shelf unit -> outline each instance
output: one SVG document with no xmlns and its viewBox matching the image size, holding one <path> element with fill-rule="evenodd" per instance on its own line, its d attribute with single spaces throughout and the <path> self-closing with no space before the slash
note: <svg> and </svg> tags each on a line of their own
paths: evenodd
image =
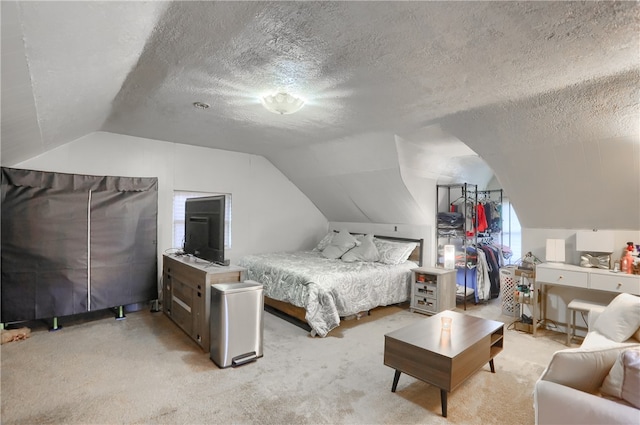
<svg viewBox="0 0 640 425">
<path fill-rule="evenodd" d="M 455 249 L 455 270 L 464 269 L 464 294 L 463 299 L 464 311 L 467 306 L 467 288 L 471 286 L 467 276 L 468 256 L 467 247 L 477 244 L 477 238 L 475 230 L 477 226 L 477 217 L 475 213 L 475 208 L 478 202 L 478 190 L 476 184 L 462 183 L 463 184 L 437 185 L 437 196 L 436 203 L 437 207 L 436 228 L 436 266 L 445 267 L 444 255 L 445 245 L 453 245 Z"/>
<path fill-rule="evenodd" d="M 527 288 L 527 292 L 523 293 L 521 297 L 514 297 L 514 301 L 519 305 L 519 319 L 514 324 L 515 329 L 531 333 L 535 336 L 538 325 L 539 307 L 539 299 L 535 282 L 535 272 L 520 271 L 516 270 L 516 275 L 520 277 L 520 282 L 518 286 Z M 522 322 L 522 317 L 525 305 L 529 306 L 532 323 L 530 324 Z"/>
<path fill-rule="evenodd" d="M 503 350 L 504 336 L 504 327 L 501 327 L 493 333 L 491 335 L 490 358 L 492 359 L 499 353 Z"/>
<path fill-rule="evenodd" d="M 421 267 L 412 270 L 412 279 L 410 309 L 413 312 L 418 312 L 430 315 L 446 310 L 454 309 L 456 306 L 456 279 L 455 270 L 447 270 L 440 268 Z"/>
</svg>

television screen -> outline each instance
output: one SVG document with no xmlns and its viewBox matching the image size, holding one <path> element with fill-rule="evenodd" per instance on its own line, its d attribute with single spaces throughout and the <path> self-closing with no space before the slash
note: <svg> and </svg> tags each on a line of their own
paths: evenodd
<svg viewBox="0 0 640 425">
<path fill-rule="evenodd" d="M 185 203 L 185 233 L 184 252 L 201 259 L 221 264 L 225 262 L 224 242 L 225 232 L 225 195 L 214 196 L 198 198 L 188 198 Z"/>
</svg>

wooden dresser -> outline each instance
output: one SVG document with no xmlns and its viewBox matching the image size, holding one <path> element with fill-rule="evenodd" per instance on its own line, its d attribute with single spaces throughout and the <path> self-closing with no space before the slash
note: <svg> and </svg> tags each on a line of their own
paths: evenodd
<svg viewBox="0 0 640 425">
<path fill-rule="evenodd" d="M 237 266 L 214 266 L 203 260 L 199 260 L 185 256 L 163 255 L 163 312 L 200 346 L 204 352 L 209 352 L 210 346 L 210 319 L 211 285 L 219 283 L 243 282 L 245 269 Z"/>
</svg>

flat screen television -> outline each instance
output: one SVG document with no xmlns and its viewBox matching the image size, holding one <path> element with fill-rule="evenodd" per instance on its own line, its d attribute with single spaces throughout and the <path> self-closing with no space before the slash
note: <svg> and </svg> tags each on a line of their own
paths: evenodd
<svg viewBox="0 0 640 425">
<path fill-rule="evenodd" d="M 188 198 L 185 203 L 185 231 L 184 252 L 198 258 L 219 264 L 225 264 L 225 252 L 224 248 L 225 236 L 225 195 L 212 196 L 197 198 Z"/>
</svg>

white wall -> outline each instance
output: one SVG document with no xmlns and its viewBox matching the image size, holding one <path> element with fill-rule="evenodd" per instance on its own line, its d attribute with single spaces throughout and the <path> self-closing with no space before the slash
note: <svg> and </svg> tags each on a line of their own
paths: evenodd
<svg viewBox="0 0 640 425">
<path fill-rule="evenodd" d="M 12 166 L 19 168 L 80 174 L 143 177 L 158 177 L 158 233 L 159 267 L 161 263 L 161 254 L 172 246 L 172 195 L 174 190 L 232 193 L 232 221 L 233 245 L 226 255 L 233 262 L 247 254 L 281 250 L 288 251 L 312 248 L 324 235 L 328 228 L 327 220 L 308 198 L 265 158 L 260 156 L 165 142 L 103 132 L 95 132 L 34 158 Z"/>
</svg>

